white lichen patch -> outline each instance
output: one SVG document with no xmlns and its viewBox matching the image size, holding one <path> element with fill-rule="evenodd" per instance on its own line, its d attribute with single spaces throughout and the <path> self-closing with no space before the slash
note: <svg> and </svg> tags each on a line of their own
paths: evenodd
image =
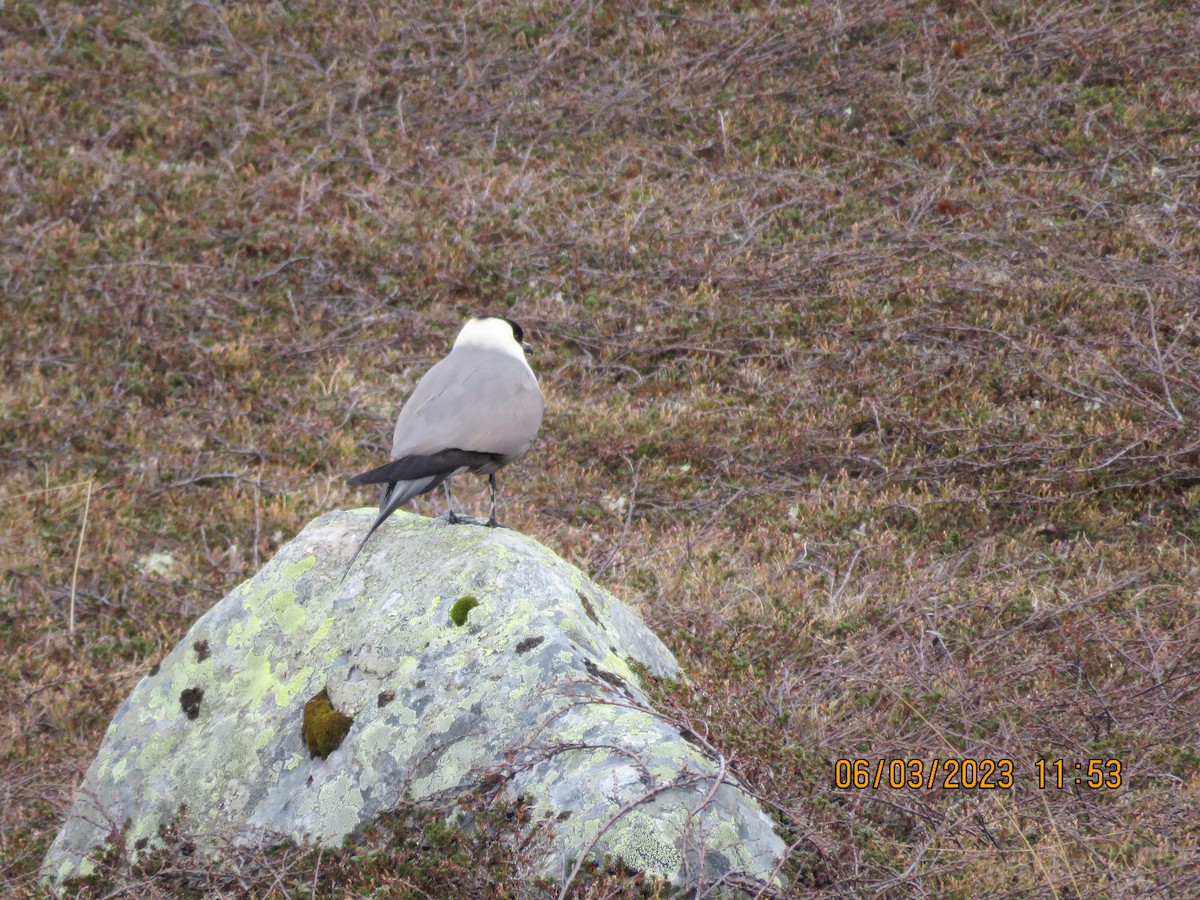
<svg viewBox="0 0 1200 900">
<path fill-rule="evenodd" d="M 198 620 L 176 648 L 140 682 L 117 712 L 68 818 L 44 861 L 43 875 L 52 882 L 87 871 L 89 857 L 102 850 L 111 822 L 129 822 L 126 852 L 134 861 L 166 825 L 193 828 L 200 851 L 217 853 L 224 840 L 252 841 L 266 832 L 334 845 L 406 798 L 442 805 L 447 797 L 499 775 L 510 798 L 530 797 L 549 823 L 542 871 L 561 877 L 584 848 L 602 858 L 606 853 L 653 874 L 708 883 L 734 872 L 765 882 L 784 850 L 768 819 L 731 778 L 711 789 L 720 767 L 651 710 L 630 660 L 659 677 L 678 675 L 675 660 L 635 613 L 546 548 L 512 531 L 443 523 L 397 512 L 380 530 L 343 582 L 343 569 L 375 511 L 334 512 L 315 521 L 261 570 Z M 324 758 L 311 755 L 301 735 L 305 704 L 324 690 L 333 709 L 352 720 L 344 737 Z"/>
</svg>

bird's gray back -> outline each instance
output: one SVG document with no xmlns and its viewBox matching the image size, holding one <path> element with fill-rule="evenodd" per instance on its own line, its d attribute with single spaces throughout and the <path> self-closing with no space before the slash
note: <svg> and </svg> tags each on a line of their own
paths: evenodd
<svg viewBox="0 0 1200 900">
<path fill-rule="evenodd" d="M 542 419 L 544 404 L 536 379 L 526 363 L 506 353 L 473 348 L 452 352 L 432 367 L 423 377 L 398 415 L 391 458 L 433 453 L 449 448 L 499 454 L 507 464 L 525 453 L 536 435 Z"/>
</svg>

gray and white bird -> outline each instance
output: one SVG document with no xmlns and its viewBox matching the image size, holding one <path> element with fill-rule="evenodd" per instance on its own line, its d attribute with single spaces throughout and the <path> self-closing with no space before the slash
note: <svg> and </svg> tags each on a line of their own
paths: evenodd
<svg viewBox="0 0 1200 900">
<path fill-rule="evenodd" d="M 390 462 L 349 479 L 349 484 L 383 484 L 379 515 L 352 556 L 347 572 L 371 535 L 399 506 L 418 496 L 445 485 L 450 523 L 461 521 L 453 512 L 448 480 L 463 471 L 488 476 L 492 496 L 489 526 L 496 527 L 496 471 L 527 453 L 540 427 L 545 406 L 538 382 L 525 357 L 522 327 L 499 316 L 470 319 L 458 334 L 450 353 L 426 372 L 398 415 Z"/>
</svg>

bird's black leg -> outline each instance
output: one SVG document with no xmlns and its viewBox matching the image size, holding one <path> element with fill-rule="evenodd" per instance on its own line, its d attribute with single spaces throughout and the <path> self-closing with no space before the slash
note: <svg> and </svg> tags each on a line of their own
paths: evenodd
<svg viewBox="0 0 1200 900">
<path fill-rule="evenodd" d="M 489 483 L 491 494 L 491 506 L 490 517 L 487 523 L 488 527 L 498 527 L 498 523 L 496 517 L 496 477 L 494 472 L 489 475 Z"/>
<path fill-rule="evenodd" d="M 456 524 L 460 522 L 459 518 L 454 512 L 452 506 L 452 497 L 450 487 L 450 480 L 448 477 L 443 483 L 447 504 L 447 515 L 446 517 L 448 524 Z"/>
</svg>

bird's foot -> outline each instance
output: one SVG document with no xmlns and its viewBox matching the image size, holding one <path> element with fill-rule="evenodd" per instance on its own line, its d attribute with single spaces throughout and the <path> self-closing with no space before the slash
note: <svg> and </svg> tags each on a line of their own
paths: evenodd
<svg viewBox="0 0 1200 900">
<path fill-rule="evenodd" d="M 452 525 L 462 523 L 465 519 L 455 514 L 452 510 L 448 510 L 445 518 L 448 524 Z"/>
</svg>

